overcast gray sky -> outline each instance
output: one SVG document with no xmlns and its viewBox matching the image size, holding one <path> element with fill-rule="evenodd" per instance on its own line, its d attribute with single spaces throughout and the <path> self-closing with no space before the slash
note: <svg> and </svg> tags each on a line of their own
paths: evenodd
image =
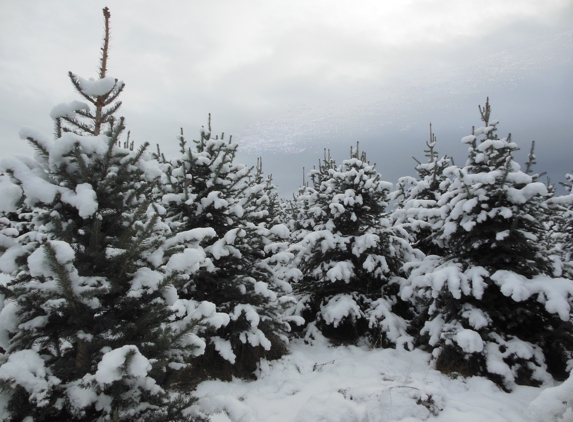
<svg viewBox="0 0 573 422">
<path fill-rule="evenodd" d="M 107 5 L 111 10 L 112 40 L 109 74 L 127 82 L 121 111 L 136 142 L 159 143 L 167 155 L 176 156 L 179 127 L 193 138 L 212 112 L 214 132 L 231 133 L 240 145 L 240 160 L 251 165 L 262 155 L 265 173 L 272 173 L 282 195 L 295 191 L 302 180 L 302 170 L 315 164 L 326 146 L 338 161 L 347 158 L 349 147 L 359 141 L 386 180 L 395 183 L 398 177 L 414 173 L 412 155 L 422 159 L 429 123 L 433 122 L 440 152 L 455 156 L 457 165 L 465 162 L 465 149 L 459 140 L 480 123 L 477 107 L 489 95 L 501 137 L 510 131 L 522 149 L 517 157 L 522 163 L 532 139 L 537 141 L 538 171 L 547 171 L 552 181 L 559 182 L 573 169 L 573 2 L 569 0 L 471 0 L 347 1 L 327 0 L 161 1 L 17 1 L 0 0 L 0 155 L 31 154 L 31 149 L 17 137 L 21 126 L 31 126 L 48 134 L 53 131 L 49 113 L 54 105 L 78 99 L 66 76 L 69 69 L 85 78 L 96 77 L 103 19 L 101 9 Z"/>
</svg>

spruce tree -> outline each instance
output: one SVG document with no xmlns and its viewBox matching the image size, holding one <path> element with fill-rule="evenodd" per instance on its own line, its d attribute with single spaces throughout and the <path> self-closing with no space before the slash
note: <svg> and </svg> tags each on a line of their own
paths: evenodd
<svg viewBox="0 0 573 422">
<path fill-rule="evenodd" d="M 438 202 L 450 184 L 450 180 L 445 174 L 445 170 L 453 165 L 453 159 L 447 156 L 440 157 L 435 148 L 437 141 L 430 123 L 430 139 L 426 144 L 428 149 L 424 151 L 428 161 L 423 163 L 414 158 L 418 164 L 415 168 L 419 178 L 403 177 L 399 179 L 396 189 L 390 196 L 391 200 L 396 201 L 395 208 L 392 214 L 393 225 L 398 225 L 408 231 L 412 245 L 427 255 L 433 254 L 442 256 L 446 253 L 443 242 L 435 238 L 442 221 Z"/>
<path fill-rule="evenodd" d="M 550 243 L 556 259 L 556 268 L 559 273 L 566 277 L 573 279 L 573 174 L 566 174 L 566 178 L 567 182 L 561 184 L 566 188 L 567 194 L 550 198 L 548 202 L 552 212 L 552 223 L 550 233 L 551 238 Z"/>
<path fill-rule="evenodd" d="M 367 162 L 365 153 L 360 153 L 358 146 L 354 151 L 351 147 L 351 156 L 339 166 L 325 151 L 325 158 L 318 167 L 309 173 L 313 187 L 302 187 L 297 197 L 299 229 L 293 233 L 293 244 L 290 250 L 296 255 L 293 264 L 301 273 L 294 287 L 299 296 L 298 313 L 310 323 L 310 329 L 315 326 L 328 337 L 342 341 L 354 341 L 365 336 L 378 345 L 396 345 L 409 347 L 412 339 L 406 332 L 407 326 L 406 321 L 394 312 L 400 299 L 396 296 L 398 285 L 393 283 L 393 277 L 398 274 L 403 263 L 413 258 L 413 252 L 406 239 L 406 233 L 398 228 L 392 228 L 385 212 L 391 184 L 382 180 L 374 165 Z"/>
<path fill-rule="evenodd" d="M 269 180 L 264 180 L 260 163 L 254 176 L 250 167 L 234 162 L 238 144 L 225 140 L 224 133 L 219 137 L 211 134 L 210 115 L 207 129 L 202 129 L 199 140 L 190 148 L 182 133 L 180 137 L 181 156 L 176 160 L 162 159 L 166 174 L 161 198 L 166 211 L 165 217 L 173 231 L 178 232 L 203 227 L 211 227 L 216 234 L 205 248 L 214 265 L 214 270 L 204 270 L 191 277 L 179 291 L 181 297 L 214 303 L 219 311 L 230 315 L 230 324 L 208 334 L 209 341 L 206 354 L 201 358 L 201 376 L 228 379 L 232 376 L 252 377 L 260 358 L 279 358 L 286 350 L 288 325 L 281 314 L 281 296 L 290 292 L 290 285 L 275 278 L 268 263 L 265 249 L 271 254 L 274 248 L 271 244 L 289 235 L 285 225 L 274 225 L 276 217 L 270 214 L 274 188 Z"/>
<path fill-rule="evenodd" d="M 566 252 L 565 259 L 569 266 L 568 273 L 570 278 L 573 278 L 573 174 L 567 174 L 566 177 L 568 181 L 565 186 L 569 194 L 565 198 L 563 203 L 567 205 L 567 209 L 564 213 L 564 221 L 565 219 L 563 230 L 565 234 L 563 250 Z"/>
<path fill-rule="evenodd" d="M 162 222 L 159 207 L 150 200 L 159 173 L 144 145 L 136 150 L 129 141 L 121 141 L 125 119 L 115 117 L 121 103 L 116 101 L 124 87 L 124 83 L 107 75 L 110 12 L 104 8 L 105 30 L 98 80 L 86 80 L 70 72 L 70 81 L 85 101 L 59 105 L 50 113 L 55 123 L 55 138 L 53 142 L 32 129 L 23 129 L 19 135 L 35 148 L 36 157 L 2 159 L 0 168 L 7 176 L 2 181 L 2 224 L 12 229 L 3 239 L 0 269 L 9 282 L 3 291 L 6 298 L 0 317 L 3 321 L 0 339 L 5 350 L 0 371 L 2 392 L 9 396 L 6 420 L 60 421 L 65 420 L 192 420 L 182 415 L 181 410 L 192 403 L 172 388 L 192 355 L 202 351 L 206 345 L 196 334 L 199 322 L 209 318 L 214 325 L 225 324 L 225 317 L 216 314 L 213 306 L 179 299 L 175 290 L 196 268 L 211 265 L 199 244 L 204 236 L 214 236 L 213 231 L 189 232 L 173 237 L 168 226 Z"/>
<path fill-rule="evenodd" d="M 483 125 L 461 141 L 468 146 L 468 159 L 465 167 L 448 169 L 453 178 L 451 184 L 440 200 L 444 221 L 437 237 L 450 250 L 444 258 L 429 256 L 421 263 L 411 265 L 410 286 L 402 288 L 402 297 L 414 297 L 429 304 L 425 323 L 420 332 L 419 343 L 433 351 L 437 368 L 445 372 L 458 372 L 464 375 L 486 375 L 509 390 L 516 384 L 537 385 L 549 379 L 548 373 L 557 378 L 565 377 L 567 364 L 573 355 L 573 328 L 570 319 L 573 285 L 569 280 L 552 278 L 552 267 L 542 248 L 543 222 L 546 209 L 544 201 L 549 193 L 546 186 L 521 170 L 512 155 L 517 148 L 510 135 L 500 140 L 496 134 L 498 122 L 490 120 L 490 106 L 487 100 L 485 107 L 480 109 Z"/>
</svg>

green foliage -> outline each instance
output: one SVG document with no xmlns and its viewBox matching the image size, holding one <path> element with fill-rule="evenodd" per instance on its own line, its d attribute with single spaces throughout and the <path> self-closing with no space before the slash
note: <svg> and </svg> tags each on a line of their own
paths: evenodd
<svg viewBox="0 0 573 422">
<path fill-rule="evenodd" d="M 438 202 L 444 220 L 434 238 L 444 244 L 448 252 L 443 258 L 428 256 L 423 262 L 407 264 L 411 270 L 408 288 L 402 290 L 403 296 L 413 296 L 422 309 L 414 325 L 420 331 L 419 344 L 433 351 L 437 368 L 466 374 L 487 376 L 510 391 L 515 384 L 538 385 L 548 379 L 547 372 L 558 379 L 562 379 L 573 353 L 573 341 L 570 308 L 573 286 L 567 279 L 553 279 L 553 266 L 548 256 L 543 223 L 548 220 L 549 212 L 546 201 L 550 193 L 546 185 L 536 181 L 538 176 L 528 174 L 535 159 L 532 151 L 525 173 L 511 156 L 517 148 L 510 135 L 500 140 L 495 133 L 498 121 L 490 121 L 491 108 L 488 101 L 480 110 L 485 126 L 475 130 L 461 141 L 469 145 L 468 160 L 464 168 L 451 167 L 444 172 L 452 178 L 451 183 Z M 557 302 L 550 303 L 550 297 Z"/>
<path fill-rule="evenodd" d="M 6 289 L 9 304 L 4 306 L 3 315 L 14 319 L 13 328 L 2 346 L 7 350 L 0 372 L 3 387 L 10 397 L 8 408 L 14 421 L 30 417 L 37 421 L 64 420 L 156 420 L 174 412 L 166 409 L 174 395 L 168 391 L 171 381 L 202 343 L 195 335 L 199 321 L 186 315 L 176 316 L 171 306 L 170 291 L 188 277 L 170 266 L 170 259 L 185 248 L 171 240 L 171 230 L 162 221 L 152 200 L 152 191 L 157 182 L 146 144 L 135 152 L 119 146 L 124 126 L 123 118 L 115 119 L 120 103 L 114 103 L 124 84 L 106 76 L 109 35 L 109 12 L 104 8 L 106 26 L 99 81 L 86 81 L 70 73 L 75 89 L 96 108 L 78 102 L 57 106 L 53 111 L 57 136 L 53 144 L 30 130 L 22 135 L 37 149 L 36 160 L 6 160 L 1 163 L 11 184 L 19 189 L 19 208 L 3 215 L 2 222 L 16 229 L 2 257 L 2 271 L 12 277 Z M 170 420 L 191 420 L 180 415 Z M 183 337 L 195 336 L 192 342 Z M 193 303 L 186 303 L 191 312 Z M 183 399 L 190 406 L 192 399 Z"/>
<path fill-rule="evenodd" d="M 207 334 L 211 345 L 202 359 L 209 368 L 198 371 L 207 377 L 232 375 L 250 378 L 260 359 L 280 356 L 285 352 L 286 334 L 290 326 L 281 318 L 279 296 L 291 290 L 287 284 L 276 285 L 271 269 L 264 261 L 267 257 L 265 248 L 281 237 L 272 232 L 277 219 L 274 209 L 277 199 L 270 179 L 264 180 L 260 162 L 255 173 L 245 165 L 235 163 L 237 144 L 212 135 L 210 117 L 207 130 L 203 129 L 193 148 L 189 147 L 182 134 L 180 138 L 181 154 L 179 160 L 167 161 L 159 151 L 156 156 L 162 163 L 165 173 L 160 196 L 166 211 L 165 218 L 175 234 L 210 226 L 217 234 L 205 246 L 205 250 L 212 258 L 213 268 L 205 268 L 189 279 L 187 283 L 179 288 L 179 295 L 184 298 L 214 303 L 219 311 L 229 315 L 231 323 Z M 219 369 L 223 366 L 230 366 L 222 375 Z"/>
<path fill-rule="evenodd" d="M 410 344 L 411 339 L 405 331 L 406 323 L 401 317 L 393 313 L 392 308 L 400 301 L 391 279 L 399 274 L 402 264 L 413 257 L 413 252 L 405 239 L 406 233 L 398 228 L 391 228 L 385 212 L 390 184 L 380 180 L 380 175 L 357 147 L 339 167 L 325 151 L 325 160 L 319 163 L 319 168 L 309 172 L 313 187 L 303 186 L 295 198 L 297 227 L 292 236 L 294 243 L 290 248 L 295 257 L 294 264 L 301 274 L 294 287 L 301 298 L 296 312 L 315 325 L 327 336 L 344 341 L 353 341 L 367 334 L 377 343 Z"/>
<path fill-rule="evenodd" d="M 453 159 L 446 155 L 440 158 L 435 148 L 437 141 L 430 124 L 430 139 L 426 144 L 428 149 L 424 151 L 429 162 L 423 163 L 414 158 L 418 164 L 415 168 L 419 178 L 403 177 L 399 179 L 395 191 L 391 193 L 390 197 L 395 203 L 395 208 L 392 214 L 393 225 L 402 227 L 408 232 L 411 244 L 427 255 L 436 255 L 443 256 L 447 253 L 447 249 L 443 242 L 436 238 L 442 222 L 442 217 L 438 203 L 450 185 L 451 181 L 445 174 L 446 169 L 453 166 Z"/>
</svg>

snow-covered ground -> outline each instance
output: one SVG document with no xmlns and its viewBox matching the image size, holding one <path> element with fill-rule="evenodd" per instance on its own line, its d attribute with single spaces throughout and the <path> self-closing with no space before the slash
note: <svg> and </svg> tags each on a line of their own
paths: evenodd
<svg viewBox="0 0 573 422">
<path fill-rule="evenodd" d="M 291 353 L 279 361 L 263 362 L 260 368 L 257 381 L 234 380 L 230 382 L 210 381 L 202 383 L 196 391 L 201 409 L 211 415 L 211 422 L 355 422 L 416 421 L 433 420 L 443 422 L 507 422 L 535 422 L 556 420 L 552 413 L 560 406 L 561 415 L 565 408 L 563 398 L 553 403 L 557 390 L 564 392 L 564 388 L 539 388 L 519 386 L 511 393 L 505 393 L 489 380 L 479 377 L 453 379 L 431 368 L 429 354 L 419 350 L 409 351 L 350 346 L 333 346 L 323 339 L 319 339 L 308 345 L 302 340 L 294 340 L 291 345 Z M 573 421 L 571 410 L 567 410 L 563 421 Z M 538 397 L 545 390 L 545 396 Z"/>
</svg>

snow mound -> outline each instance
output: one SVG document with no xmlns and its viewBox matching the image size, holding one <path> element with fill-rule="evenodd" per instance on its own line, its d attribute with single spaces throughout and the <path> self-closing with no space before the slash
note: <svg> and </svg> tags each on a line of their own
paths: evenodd
<svg viewBox="0 0 573 422">
<path fill-rule="evenodd" d="M 536 399 L 531 402 L 529 408 L 533 414 L 537 417 L 539 421 L 559 420 L 557 418 L 561 420 L 573 421 L 573 373 L 568 379 L 559 386 L 545 389 Z"/>
<path fill-rule="evenodd" d="M 456 333 L 455 339 L 457 343 L 462 349 L 465 353 L 472 353 L 481 352 L 484 348 L 484 343 L 482 339 L 478 333 L 472 330 L 467 329 L 463 329 Z"/>
<path fill-rule="evenodd" d="M 327 304 L 321 307 L 321 313 L 322 317 L 327 324 L 337 327 L 342 320 L 349 317 L 353 320 L 359 319 L 363 316 L 359 306 L 350 295 L 341 294 L 335 296 L 329 300 Z"/>
</svg>

